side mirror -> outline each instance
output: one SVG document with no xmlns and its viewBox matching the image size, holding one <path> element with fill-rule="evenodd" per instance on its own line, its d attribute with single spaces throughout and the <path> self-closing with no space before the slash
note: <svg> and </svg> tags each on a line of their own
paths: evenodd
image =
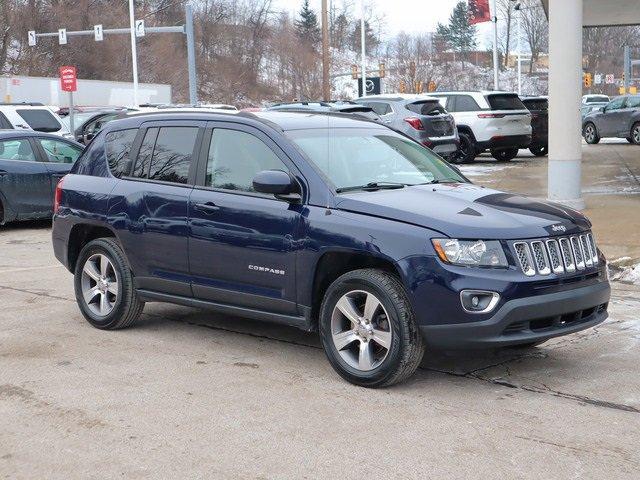
<svg viewBox="0 0 640 480">
<path fill-rule="evenodd" d="M 274 195 L 278 198 L 289 201 L 298 201 L 301 197 L 298 184 L 288 173 L 280 170 L 266 170 L 258 173 L 253 180 L 253 187 L 256 192 Z"/>
<path fill-rule="evenodd" d="M 598 110 L 601 113 L 605 113 L 606 111 L 606 106 L 601 106 L 603 107 L 599 107 Z"/>
</svg>

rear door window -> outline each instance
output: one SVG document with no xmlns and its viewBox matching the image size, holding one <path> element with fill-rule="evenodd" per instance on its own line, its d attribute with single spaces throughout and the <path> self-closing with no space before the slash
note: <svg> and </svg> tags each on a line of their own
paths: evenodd
<svg viewBox="0 0 640 480">
<path fill-rule="evenodd" d="M 16 139 L 1 141 L 0 144 L 0 159 L 6 160 L 25 161 L 36 161 L 36 157 L 29 140 L 25 138 L 26 139 Z"/>
<path fill-rule="evenodd" d="M 486 96 L 488 102 L 492 110 L 526 110 L 526 108 L 520 99 L 516 94 L 493 94 Z"/>
<path fill-rule="evenodd" d="M 127 130 L 109 132 L 105 138 L 105 152 L 109 168 L 113 176 L 119 178 L 129 173 L 131 166 L 131 160 L 129 154 L 138 131 L 137 129 L 129 129 Z"/>
<path fill-rule="evenodd" d="M 444 107 L 437 101 L 418 101 L 406 105 L 406 108 L 414 113 L 422 115 L 436 115 L 446 113 Z"/>
<path fill-rule="evenodd" d="M 390 104 L 382 102 L 372 102 L 365 104 L 372 108 L 374 112 L 380 116 L 386 115 L 392 113 L 392 109 L 390 105 Z"/>
<path fill-rule="evenodd" d="M 150 164 L 149 174 L 148 178 L 152 180 L 184 184 L 188 183 L 189 172 L 193 156 L 199 129 L 198 127 L 162 127 L 159 131 Z"/>
<path fill-rule="evenodd" d="M 132 173 L 132 177 L 143 178 L 148 178 L 149 167 L 159 129 L 157 128 L 149 128 L 146 132 L 138 154 L 134 169 Z"/>
<path fill-rule="evenodd" d="M 51 112 L 45 109 L 17 109 L 16 111 L 33 130 L 44 132 L 56 132 L 61 130 L 61 124 L 54 116 Z"/>
<path fill-rule="evenodd" d="M 0 112 L 0 129 L 13 129 L 13 126 L 9 121 L 4 114 Z"/>
<path fill-rule="evenodd" d="M 49 162 L 53 163 L 74 164 L 82 152 L 80 148 L 60 140 L 39 138 L 38 141 L 42 147 L 46 155 Z"/>
</svg>

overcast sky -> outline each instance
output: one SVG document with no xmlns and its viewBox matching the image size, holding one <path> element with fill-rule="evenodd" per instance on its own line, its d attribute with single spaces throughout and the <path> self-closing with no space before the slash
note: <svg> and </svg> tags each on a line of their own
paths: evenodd
<svg viewBox="0 0 640 480">
<path fill-rule="evenodd" d="M 402 31 L 409 33 L 421 33 L 435 31 L 437 23 L 446 23 L 454 7 L 459 0 L 365 0 L 365 5 L 374 10 L 377 15 L 384 18 L 384 32 L 386 36 L 393 36 Z M 302 0 L 273 0 L 274 8 L 278 10 L 287 10 L 297 13 L 301 8 Z M 478 25 L 478 43 L 479 47 L 487 45 L 490 41 L 491 23 Z M 310 5 L 319 14 L 322 0 L 310 0 Z M 359 17 L 360 0 L 350 0 L 354 6 L 354 14 Z M 334 1 L 338 5 L 342 4 L 343 0 L 329 0 L 329 4 Z"/>
</svg>

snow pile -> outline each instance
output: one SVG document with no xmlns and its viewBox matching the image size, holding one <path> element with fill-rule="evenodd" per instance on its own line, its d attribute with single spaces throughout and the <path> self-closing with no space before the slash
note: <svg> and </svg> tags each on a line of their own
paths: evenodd
<svg viewBox="0 0 640 480">
<path fill-rule="evenodd" d="M 640 285 L 640 263 L 630 264 L 631 258 L 629 257 L 623 257 L 616 259 L 609 262 L 610 279 L 613 280 Z"/>
</svg>

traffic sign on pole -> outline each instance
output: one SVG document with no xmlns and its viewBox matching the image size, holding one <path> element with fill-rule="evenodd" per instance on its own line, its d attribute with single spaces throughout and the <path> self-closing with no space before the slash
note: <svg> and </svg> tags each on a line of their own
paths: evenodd
<svg viewBox="0 0 640 480">
<path fill-rule="evenodd" d="M 28 31 L 28 45 L 31 46 L 35 46 L 36 44 L 36 32 L 34 31 Z"/>
<path fill-rule="evenodd" d="M 58 30 L 58 35 L 59 43 L 60 45 L 64 45 L 67 44 L 67 34 L 66 29 L 63 28 Z"/>
<path fill-rule="evenodd" d="M 602 84 L 602 74 L 596 73 L 594 76 L 594 84 L 598 85 Z"/>
<path fill-rule="evenodd" d="M 614 84 L 615 82 L 615 78 L 613 74 L 607 74 L 605 77 L 605 83 L 608 84 Z"/>
<path fill-rule="evenodd" d="M 103 41 L 103 28 L 102 24 L 97 24 L 99 25 L 94 25 L 94 37 L 95 41 Z"/>
<path fill-rule="evenodd" d="M 73 92 L 77 90 L 77 83 L 76 68 L 73 66 L 62 66 L 59 70 L 61 89 L 63 91 L 69 92 Z"/>
<path fill-rule="evenodd" d="M 136 20 L 135 23 L 135 36 L 138 37 L 144 37 L 145 35 L 145 25 L 144 20 Z"/>
</svg>

